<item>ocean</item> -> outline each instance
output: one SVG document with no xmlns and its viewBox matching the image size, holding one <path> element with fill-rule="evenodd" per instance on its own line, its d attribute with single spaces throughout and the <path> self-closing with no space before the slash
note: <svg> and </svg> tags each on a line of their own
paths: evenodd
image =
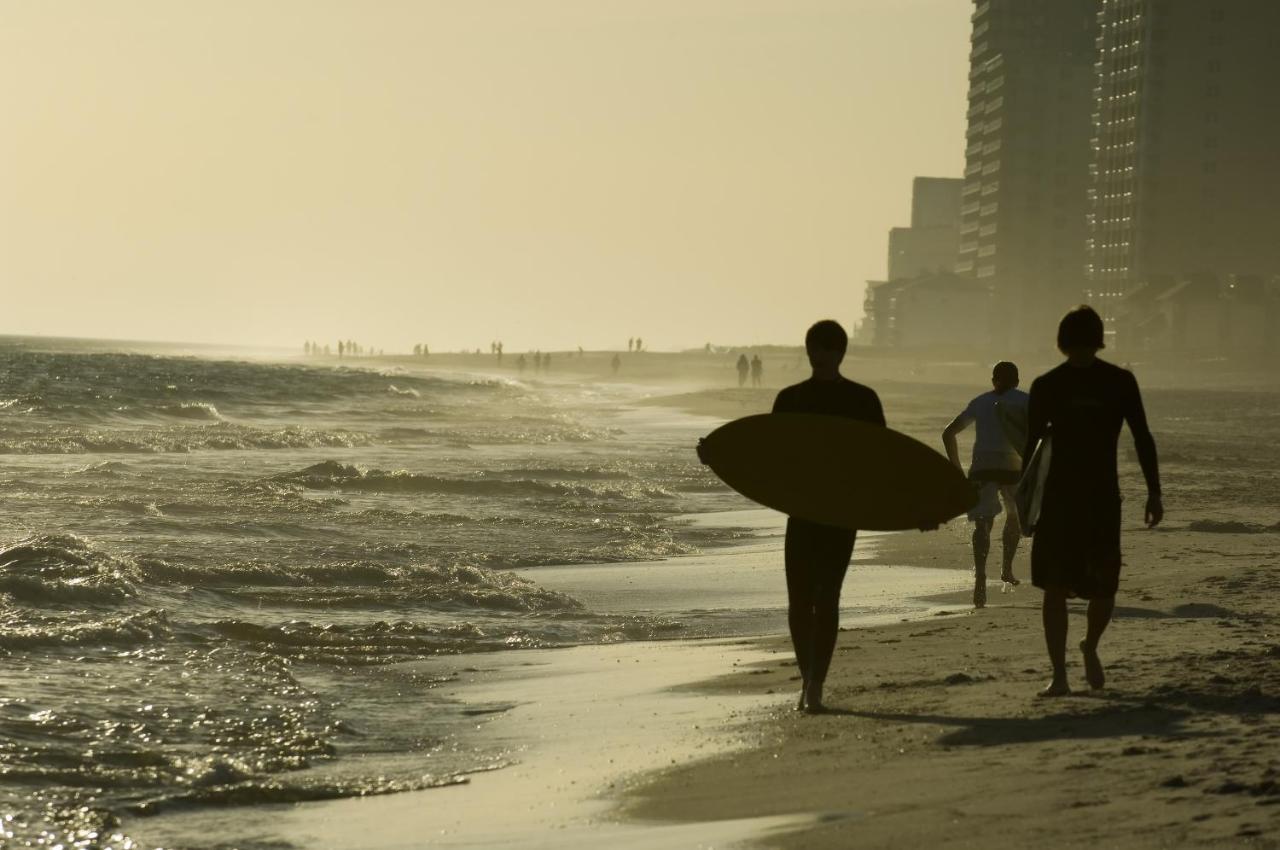
<svg viewBox="0 0 1280 850">
<path fill-rule="evenodd" d="M 664 617 L 594 611 L 576 599 L 506 572 L 519 567 L 659 559 L 725 543 L 743 532 L 677 521 L 675 517 L 742 505 L 701 469 L 690 448 L 699 428 L 691 421 L 632 428 L 624 387 L 347 365 L 109 351 L 88 343 L 0 340 L 0 807 L 4 846 L 132 847 L 121 820 L 175 809 L 322 799 L 429 787 L 501 763 L 502 755 L 471 746 L 459 731 L 466 712 L 446 710 L 449 697 L 406 661 L 448 654 L 698 635 L 699 625 Z"/>
</svg>

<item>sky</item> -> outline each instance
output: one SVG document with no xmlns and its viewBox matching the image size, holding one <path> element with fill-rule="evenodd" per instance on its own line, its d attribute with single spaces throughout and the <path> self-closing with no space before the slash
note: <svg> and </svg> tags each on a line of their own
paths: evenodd
<svg viewBox="0 0 1280 850">
<path fill-rule="evenodd" d="M 970 5 L 966 0 L 101 0 L 0 0 L 0 333 L 289 346 L 348 337 L 391 352 L 425 341 L 434 350 L 483 347 L 500 338 L 508 349 L 615 348 L 634 335 L 656 350 L 715 344 L 795 344 L 817 317 L 857 322 L 865 280 L 885 276 L 888 228 L 909 223 L 911 177 L 961 175 Z"/>
</svg>

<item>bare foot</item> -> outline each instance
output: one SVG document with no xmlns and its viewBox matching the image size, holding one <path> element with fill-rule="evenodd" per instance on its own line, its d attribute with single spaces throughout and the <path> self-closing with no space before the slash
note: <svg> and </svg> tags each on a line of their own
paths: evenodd
<svg viewBox="0 0 1280 850">
<path fill-rule="evenodd" d="M 804 703 L 803 711 L 810 714 L 824 713 L 825 709 L 822 698 L 823 685 L 820 683 L 813 683 L 806 686 L 805 690 L 802 695 Z"/>
<path fill-rule="evenodd" d="M 1084 661 L 1086 680 L 1092 690 L 1102 690 L 1105 685 L 1105 670 L 1095 648 L 1089 649 L 1086 641 L 1082 640 L 1079 645 Z"/>
<path fill-rule="evenodd" d="M 1003 582 L 1017 587 L 1021 581 L 1014 577 L 1013 573 L 1010 571 L 1002 573 L 1001 580 Z"/>
<path fill-rule="evenodd" d="M 980 579 L 976 581 L 973 596 L 973 604 L 975 609 L 980 609 L 985 607 L 987 599 L 987 592 L 985 579 Z"/>
<path fill-rule="evenodd" d="M 1071 695 L 1071 690 L 1065 678 L 1056 678 L 1036 695 L 1041 698 L 1051 698 Z"/>
<path fill-rule="evenodd" d="M 802 712 L 806 710 L 806 695 L 807 685 L 802 683 L 802 685 L 797 703 L 794 710 Z"/>
</svg>

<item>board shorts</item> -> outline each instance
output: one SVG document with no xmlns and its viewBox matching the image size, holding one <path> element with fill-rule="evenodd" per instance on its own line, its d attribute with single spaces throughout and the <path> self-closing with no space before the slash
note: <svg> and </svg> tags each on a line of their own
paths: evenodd
<svg viewBox="0 0 1280 850">
<path fill-rule="evenodd" d="M 968 511 L 967 518 L 972 522 L 995 520 L 1006 507 L 1014 515 L 1014 500 L 1019 473 L 1009 470 L 971 470 L 969 479 L 978 492 L 978 502 Z"/>
<path fill-rule="evenodd" d="M 1033 538 L 1031 557 L 1032 583 L 1040 589 L 1064 589 L 1069 596 L 1087 599 L 1114 597 L 1118 589 L 1121 566 L 1121 498 L 1119 494 L 1072 492 L 1064 488 L 1047 487 L 1043 506 Z"/>
</svg>

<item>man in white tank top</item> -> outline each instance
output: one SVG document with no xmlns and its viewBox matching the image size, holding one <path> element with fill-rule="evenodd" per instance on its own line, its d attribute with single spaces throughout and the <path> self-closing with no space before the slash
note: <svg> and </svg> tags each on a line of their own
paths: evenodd
<svg viewBox="0 0 1280 850">
<path fill-rule="evenodd" d="M 1006 518 L 1002 534 L 1003 554 L 1001 580 L 1011 585 L 1019 584 L 1013 574 L 1012 565 L 1021 533 L 1013 498 L 1022 467 L 1020 452 L 1025 442 L 1028 395 L 1018 389 L 1019 375 L 1016 365 L 1003 360 L 992 369 L 993 390 L 976 397 L 944 430 L 942 437 L 949 459 L 963 472 L 956 436 L 971 424 L 976 424 L 976 435 L 968 477 L 979 490 L 980 499 L 968 516 L 975 526 L 972 538 L 975 570 L 974 605 L 978 608 L 984 607 L 986 600 L 986 563 L 990 548 L 990 534 L 1003 505 Z"/>
</svg>

